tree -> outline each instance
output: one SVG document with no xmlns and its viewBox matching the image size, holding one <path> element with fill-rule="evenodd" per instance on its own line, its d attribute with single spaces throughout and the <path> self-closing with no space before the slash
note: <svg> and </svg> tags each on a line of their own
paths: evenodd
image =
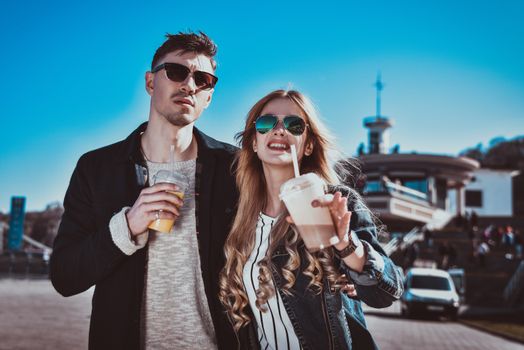
<svg viewBox="0 0 524 350">
<path fill-rule="evenodd" d="M 499 137 L 495 137 L 489 141 L 489 148 L 492 148 L 501 143 L 506 141 L 506 139 L 504 137 L 500 136 Z"/>
<path fill-rule="evenodd" d="M 357 154 L 359 157 L 363 155 L 364 155 L 364 150 L 365 146 L 364 143 L 360 143 L 357 150 Z"/>
<path fill-rule="evenodd" d="M 492 168 L 515 169 L 524 170 L 524 135 L 511 140 L 499 142 L 497 143 L 486 152 L 482 165 L 484 167 Z"/>
<path fill-rule="evenodd" d="M 476 147 L 467 149 L 463 151 L 458 155 L 466 157 L 479 161 L 481 163 L 482 163 L 485 155 L 483 151 L 483 148 L 482 143 L 478 143 Z"/>
<path fill-rule="evenodd" d="M 397 144 L 393 147 L 392 146 L 391 152 L 392 154 L 396 154 L 400 153 L 400 146 L 401 145 Z"/>
</svg>

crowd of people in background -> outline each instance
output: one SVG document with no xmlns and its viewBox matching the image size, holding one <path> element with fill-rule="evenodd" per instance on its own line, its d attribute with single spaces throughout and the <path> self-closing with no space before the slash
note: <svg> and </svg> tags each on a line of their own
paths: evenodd
<svg viewBox="0 0 524 350">
<path fill-rule="evenodd" d="M 480 245 L 483 243 L 489 247 L 493 247 L 500 246 L 505 248 L 507 259 L 521 259 L 523 250 L 523 240 L 522 233 L 518 230 L 514 229 L 511 225 L 497 226 L 490 224 L 483 230 L 479 234 Z"/>
<path fill-rule="evenodd" d="M 482 268 L 486 267 L 486 260 L 490 253 L 495 249 L 502 250 L 506 259 L 511 260 L 524 258 L 523 253 L 524 239 L 521 231 L 508 224 L 496 225 L 492 223 L 484 227 L 479 226 L 479 219 L 478 215 L 475 211 L 471 211 L 462 216 L 460 215 L 454 218 L 453 226 L 463 232 L 467 232 L 468 237 L 471 241 L 471 247 L 469 260 L 475 263 Z M 434 255 L 435 267 L 445 270 L 456 267 L 459 262 L 459 252 L 456 245 L 451 240 L 442 240 L 434 241 L 433 233 L 429 230 L 425 228 L 424 233 L 424 243 L 426 247 L 434 251 Z M 420 242 L 415 242 L 406 248 L 402 264 L 404 268 L 412 267 L 421 256 L 422 247 Z"/>
<path fill-rule="evenodd" d="M 505 253 L 505 258 L 510 259 L 523 259 L 523 240 L 522 233 L 509 224 L 498 225 L 490 224 L 485 227 L 481 228 L 478 222 L 478 216 L 474 210 L 470 213 L 467 213 L 465 217 L 456 219 L 456 224 L 462 223 L 462 228 L 468 232 L 468 236 L 472 242 L 472 246 L 473 256 L 477 261 L 480 267 L 486 267 L 486 257 L 494 247 L 501 247 Z"/>
</svg>

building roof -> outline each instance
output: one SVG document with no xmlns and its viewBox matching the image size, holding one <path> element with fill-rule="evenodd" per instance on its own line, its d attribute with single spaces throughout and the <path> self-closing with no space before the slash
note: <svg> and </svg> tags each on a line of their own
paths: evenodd
<svg viewBox="0 0 524 350">
<path fill-rule="evenodd" d="M 370 116 L 365 118 L 363 122 L 364 126 L 368 128 L 373 127 L 379 127 L 388 128 L 393 126 L 393 121 L 389 118 L 385 116 Z"/>
<path fill-rule="evenodd" d="M 413 153 L 413 154 L 399 153 L 401 154 L 372 154 L 362 155 L 360 159 L 363 165 L 363 172 L 369 176 L 375 174 L 387 174 L 392 177 L 399 176 L 419 176 L 423 177 L 428 176 L 433 176 L 437 178 L 446 179 L 448 187 L 462 186 L 471 180 L 474 170 L 479 169 L 480 165 L 478 161 L 465 157 L 458 157 L 443 155 Z"/>
</svg>

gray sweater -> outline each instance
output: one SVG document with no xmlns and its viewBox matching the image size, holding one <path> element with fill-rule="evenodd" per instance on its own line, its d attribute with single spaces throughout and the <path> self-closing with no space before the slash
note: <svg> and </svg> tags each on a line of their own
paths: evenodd
<svg viewBox="0 0 524 350">
<path fill-rule="evenodd" d="M 180 215 L 170 233 L 161 233 L 151 230 L 138 236 L 135 243 L 131 238 L 125 215 L 128 208 L 124 208 L 111 219 L 110 228 L 114 243 L 126 254 L 131 255 L 141 248 L 148 246 L 144 296 L 142 305 L 141 330 L 142 349 L 217 349 L 214 327 L 212 321 L 205 292 L 201 271 L 195 220 L 195 195 L 194 197 L 196 160 L 175 162 L 175 170 L 187 176 L 191 182 L 184 199 L 184 204 L 180 211 Z M 170 164 L 147 162 L 150 179 L 161 169 L 168 170 Z"/>
</svg>

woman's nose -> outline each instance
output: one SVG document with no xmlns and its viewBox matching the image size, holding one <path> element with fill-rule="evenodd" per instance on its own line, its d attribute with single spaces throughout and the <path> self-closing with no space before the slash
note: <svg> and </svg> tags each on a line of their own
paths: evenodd
<svg viewBox="0 0 524 350">
<path fill-rule="evenodd" d="M 279 134 L 283 135 L 285 133 L 285 129 L 283 121 L 279 120 L 278 119 L 277 123 L 273 129 L 273 133 L 275 134 Z"/>
</svg>

